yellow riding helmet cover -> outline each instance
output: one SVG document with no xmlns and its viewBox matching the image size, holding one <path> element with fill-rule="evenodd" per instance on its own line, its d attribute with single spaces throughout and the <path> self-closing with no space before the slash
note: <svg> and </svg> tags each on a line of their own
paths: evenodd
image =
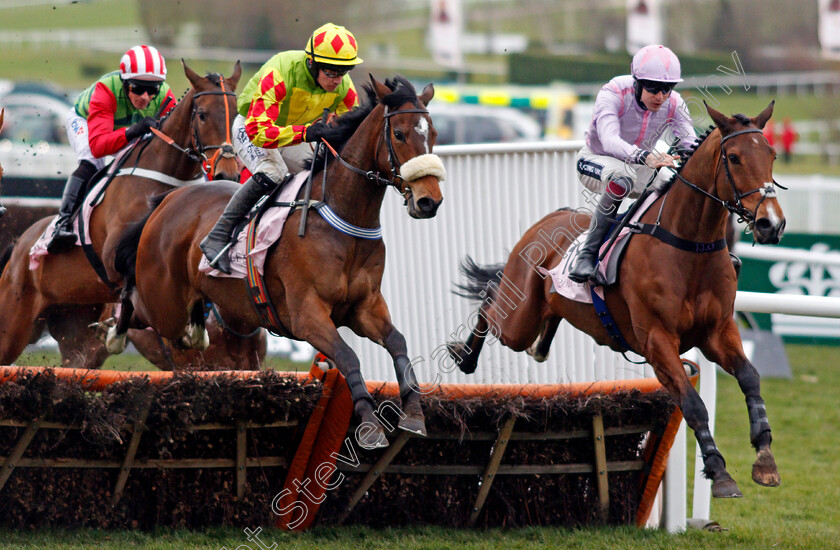
<svg viewBox="0 0 840 550">
<path fill-rule="evenodd" d="M 305 51 L 313 61 L 330 65 L 354 65 L 362 63 L 362 59 L 358 57 L 358 49 L 356 40 L 353 34 L 345 28 L 328 22 L 314 31 L 307 43 Z"/>
</svg>

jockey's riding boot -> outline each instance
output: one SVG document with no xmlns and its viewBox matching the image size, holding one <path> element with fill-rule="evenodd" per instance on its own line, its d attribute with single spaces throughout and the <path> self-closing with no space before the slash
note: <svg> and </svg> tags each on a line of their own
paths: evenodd
<svg viewBox="0 0 840 550">
<path fill-rule="evenodd" d="M 598 252 L 603 241 L 617 213 L 623 198 L 617 197 L 607 190 L 601 197 L 598 205 L 592 217 L 585 242 L 580 249 L 576 262 L 568 274 L 570 280 L 580 283 L 588 281 L 595 271 Z"/>
<path fill-rule="evenodd" d="M 89 180 L 96 172 L 96 167 L 88 161 L 82 161 L 79 166 L 67 180 L 63 194 L 58 217 L 51 240 L 47 247 L 48 253 L 57 254 L 71 250 L 76 241 L 76 236 L 72 229 L 71 217 L 83 199 L 86 186 Z"/>
<path fill-rule="evenodd" d="M 736 282 L 740 275 L 741 268 L 742 262 L 738 256 L 731 252 L 729 252 L 729 255 L 736 273 Z"/>
<path fill-rule="evenodd" d="M 231 198 L 220 218 L 200 244 L 201 249 L 210 262 L 211 266 L 227 274 L 231 274 L 229 252 L 229 247 L 232 243 L 231 235 L 235 227 L 248 213 L 261 197 L 273 190 L 277 185 L 272 179 L 263 173 L 257 172 L 252 175 L 235 193 Z"/>
</svg>

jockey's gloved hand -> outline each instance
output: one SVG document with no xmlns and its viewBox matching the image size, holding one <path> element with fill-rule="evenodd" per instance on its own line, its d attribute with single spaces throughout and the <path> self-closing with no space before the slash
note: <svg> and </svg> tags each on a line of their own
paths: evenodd
<svg viewBox="0 0 840 550">
<path fill-rule="evenodd" d="M 126 128 L 125 136 L 128 141 L 131 141 L 144 135 L 152 128 L 158 128 L 158 122 L 155 118 L 148 116 Z"/>
<path fill-rule="evenodd" d="M 645 158 L 644 164 L 652 169 L 663 168 L 667 167 L 671 168 L 675 167 L 679 157 L 655 151 L 648 154 Z"/>
<path fill-rule="evenodd" d="M 332 125 L 325 123 L 321 120 L 317 120 L 307 127 L 304 133 L 304 142 L 316 142 L 323 138 L 330 142 L 336 141 L 340 140 L 341 132 Z"/>
</svg>

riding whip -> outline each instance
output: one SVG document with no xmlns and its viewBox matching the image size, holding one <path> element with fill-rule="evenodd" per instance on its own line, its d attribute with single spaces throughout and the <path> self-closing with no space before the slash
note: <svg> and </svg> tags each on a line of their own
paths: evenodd
<svg viewBox="0 0 840 550">
<path fill-rule="evenodd" d="M 298 236 L 303 237 L 305 233 L 306 223 L 310 199 L 311 195 L 312 179 L 315 168 L 314 164 L 317 159 L 322 147 L 322 142 L 319 140 L 316 145 L 315 153 L 306 184 L 301 214 L 301 219 L 299 227 Z M 326 107 L 323 111 L 322 120 L 325 124 L 328 119 L 330 112 Z M 324 170 L 326 170 L 326 161 Z"/>
</svg>

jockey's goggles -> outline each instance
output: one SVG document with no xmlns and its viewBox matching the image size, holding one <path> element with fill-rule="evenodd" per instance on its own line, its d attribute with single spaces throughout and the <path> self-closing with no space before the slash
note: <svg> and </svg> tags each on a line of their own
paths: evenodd
<svg viewBox="0 0 840 550">
<path fill-rule="evenodd" d="M 162 83 L 160 82 L 133 80 L 127 80 L 126 83 L 130 92 L 139 96 L 145 93 L 149 95 L 149 97 L 154 97 L 158 95 Z"/>
<path fill-rule="evenodd" d="M 671 82 L 664 82 L 640 79 L 639 82 L 642 88 L 652 94 L 655 95 L 661 92 L 665 95 L 669 95 L 677 83 Z"/>
<path fill-rule="evenodd" d="M 344 69 L 338 70 L 328 69 L 321 66 L 320 69 L 323 74 L 329 78 L 341 78 L 348 73 L 351 69 Z"/>
</svg>

